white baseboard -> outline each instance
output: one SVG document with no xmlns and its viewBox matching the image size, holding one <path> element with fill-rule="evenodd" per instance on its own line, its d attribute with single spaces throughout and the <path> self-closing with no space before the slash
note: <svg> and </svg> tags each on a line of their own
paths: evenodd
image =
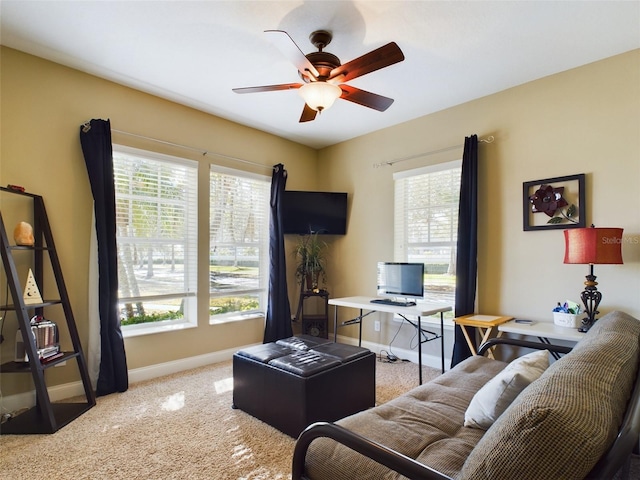
<svg viewBox="0 0 640 480">
<path fill-rule="evenodd" d="M 418 364 L 418 352 L 413 350 L 394 347 L 392 353 L 402 359 Z M 427 354 L 426 355 L 423 350 L 422 359 L 422 365 L 440 369 L 442 368 L 442 361 L 441 356 L 437 355 Z M 363 340 L 362 343 L 362 347 L 369 349 L 378 355 L 382 351 L 389 351 L 389 346 Z M 354 345 L 358 345 L 358 339 L 356 338 L 349 337 L 338 335 L 338 342 Z M 445 369 L 448 370 L 452 359 L 445 356 Z"/>
<path fill-rule="evenodd" d="M 236 351 L 254 345 L 252 344 L 177 360 L 129 370 L 129 383 L 132 384 L 191 369 L 230 360 Z M 35 405 L 35 390 L 14 395 L 2 396 L 0 408 L 3 413 L 17 411 L 24 408 L 29 408 Z M 82 382 L 78 381 L 50 387 L 48 390 L 51 401 L 58 401 L 68 398 L 85 395 Z M 416 351 L 394 347 L 393 352 L 396 356 L 418 364 L 418 355 Z M 423 365 L 439 369 L 441 368 L 441 357 L 423 353 L 422 358 Z M 361 345 L 379 355 L 381 351 L 388 351 L 388 346 L 367 341 L 363 341 Z M 359 341 L 355 338 L 338 335 L 338 342 L 354 345 Z M 445 358 L 445 369 L 451 362 L 451 358 Z"/>
<path fill-rule="evenodd" d="M 243 348 L 246 348 L 252 345 L 245 345 L 243 346 L 234 348 L 205 354 L 181 359 L 140 368 L 129 370 L 129 383 L 135 383 L 183 371 L 229 360 L 231 359 L 234 353 Z"/>
<path fill-rule="evenodd" d="M 6 413 L 13 413 L 24 408 L 29 408 L 35 405 L 35 391 L 26 392 L 7 396 L 2 395 L 0 406 L 0 410 L 3 415 Z"/>
<path fill-rule="evenodd" d="M 129 383 L 131 384 L 199 367 L 230 360 L 235 352 L 250 345 L 196 356 L 129 370 Z M 2 413 L 15 412 L 22 409 L 34 407 L 36 401 L 35 390 L 27 392 L 1 397 L 1 403 L 0 408 Z M 50 398 L 53 402 L 84 395 L 84 389 L 81 381 L 77 381 L 49 387 L 48 391 Z"/>
</svg>

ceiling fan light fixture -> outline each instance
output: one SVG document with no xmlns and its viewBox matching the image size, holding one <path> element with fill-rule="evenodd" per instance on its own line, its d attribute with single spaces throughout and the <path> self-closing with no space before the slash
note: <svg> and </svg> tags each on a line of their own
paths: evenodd
<svg viewBox="0 0 640 480">
<path fill-rule="evenodd" d="M 335 100 L 339 98 L 342 94 L 342 90 L 339 86 L 328 83 L 324 81 L 317 81 L 315 82 L 307 83 L 300 87 L 299 92 L 300 96 L 304 99 L 309 108 L 319 112 L 327 109 L 331 107 Z"/>
</svg>

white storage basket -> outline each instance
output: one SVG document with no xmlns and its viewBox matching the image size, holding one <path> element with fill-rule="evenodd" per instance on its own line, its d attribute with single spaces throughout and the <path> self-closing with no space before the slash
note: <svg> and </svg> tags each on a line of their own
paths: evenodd
<svg viewBox="0 0 640 480">
<path fill-rule="evenodd" d="M 582 323 L 582 318 L 584 315 L 580 314 L 580 315 L 558 312 L 553 312 L 554 322 L 555 325 L 563 327 L 575 328 L 579 328 Z"/>
</svg>

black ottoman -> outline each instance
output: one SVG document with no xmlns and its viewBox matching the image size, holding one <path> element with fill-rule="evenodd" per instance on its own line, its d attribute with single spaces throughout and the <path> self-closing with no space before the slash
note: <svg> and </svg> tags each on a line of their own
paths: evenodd
<svg viewBox="0 0 640 480">
<path fill-rule="evenodd" d="M 246 348 L 233 355 L 233 376 L 234 380 L 233 407 L 244 411 L 295 438 L 309 425 L 318 421 L 334 421 L 374 406 L 375 402 L 375 354 L 365 348 L 331 342 L 320 338 L 304 335 L 272 343 Z"/>
</svg>

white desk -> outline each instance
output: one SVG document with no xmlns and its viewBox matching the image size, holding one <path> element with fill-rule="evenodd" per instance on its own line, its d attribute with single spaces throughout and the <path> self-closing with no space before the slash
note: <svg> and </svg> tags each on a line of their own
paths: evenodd
<svg viewBox="0 0 640 480">
<path fill-rule="evenodd" d="M 516 321 L 512 320 L 498 326 L 499 332 L 527 335 L 547 339 L 563 340 L 577 342 L 584 337 L 585 333 L 579 332 L 577 329 L 557 326 L 553 322 L 539 321 L 535 321 L 531 324 L 516 323 Z"/>
<path fill-rule="evenodd" d="M 538 337 L 540 341 L 547 344 L 551 344 L 550 339 L 577 342 L 583 338 L 586 333 L 580 332 L 574 328 L 556 326 L 553 322 L 541 321 L 533 321 L 533 324 L 518 323 L 514 320 L 498 325 L 499 332 L 518 334 Z M 559 354 L 553 352 L 552 356 L 558 360 Z"/>
<path fill-rule="evenodd" d="M 435 324 L 440 326 L 442 370 L 444 374 L 445 368 L 444 323 L 443 312 L 451 311 L 453 307 L 441 303 L 431 302 L 420 302 L 414 306 L 400 306 L 371 303 L 372 297 L 356 296 L 354 297 L 347 297 L 330 299 L 328 303 L 335 306 L 334 321 L 334 342 L 337 341 L 338 317 L 338 307 L 356 308 L 360 310 L 360 315 L 351 320 L 342 323 L 341 326 L 355 324 L 359 324 L 359 345 L 361 345 L 362 337 L 362 319 L 371 313 L 376 312 L 383 312 L 400 315 L 416 327 L 418 331 L 418 353 L 419 375 L 419 383 L 422 384 L 422 343 L 425 343 L 421 336 L 422 332 L 422 323 Z M 438 323 L 435 319 L 422 318 L 437 314 L 440 313 L 440 318 Z M 417 324 L 415 324 L 404 316 L 413 316 L 417 317 Z M 364 309 L 369 312 L 363 313 Z M 437 336 L 430 340 L 438 338 Z"/>
</svg>

